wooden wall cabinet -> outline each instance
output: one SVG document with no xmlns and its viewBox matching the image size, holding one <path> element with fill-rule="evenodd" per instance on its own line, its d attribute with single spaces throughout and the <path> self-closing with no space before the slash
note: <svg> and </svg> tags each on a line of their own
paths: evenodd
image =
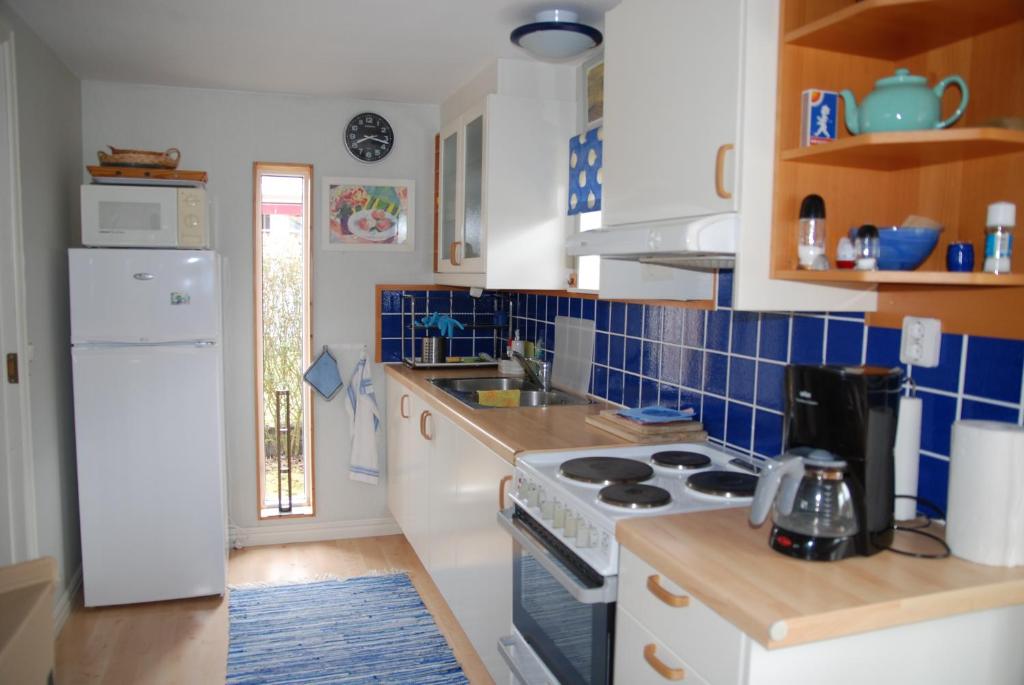
<svg viewBox="0 0 1024 685">
<path fill-rule="evenodd" d="M 1024 256 L 1016 255 L 1013 274 L 998 276 L 982 273 L 986 205 L 996 201 L 1011 201 L 1024 211 L 1024 131 L 992 127 L 989 122 L 1003 117 L 1024 117 L 1024 3 L 1014 0 L 783 0 L 778 75 L 778 114 L 771 253 L 771 276 L 803 283 L 867 285 L 878 290 L 878 306 L 868 323 L 898 327 L 904 314 L 938 317 L 946 331 L 1007 337 L 1024 337 L 1024 319 L 1004 315 L 1024 306 Z M 949 129 L 852 136 L 843 125 L 844 105 L 840 106 L 837 142 L 800 148 L 800 94 L 804 89 L 853 90 L 858 102 L 874 88 L 874 82 L 902 66 L 928 78 L 929 85 L 950 74 L 960 74 L 970 87 L 970 102 L 962 119 Z M 801 199 L 812 192 L 823 196 L 826 202 L 829 230 L 827 252 L 834 260 L 836 244 L 849 228 L 863 224 L 896 225 L 912 214 L 933 218 L 945 225 L 940 242 L 926 262 L 914 272 L 796 271 L 796 220 Z M 959 239 L 975 245 L 975 273 L 945 272 L 946 245 Z M 943 100 L 944 116 L 953 111 L 960 92 L 950 88 Z"/>
</svg>

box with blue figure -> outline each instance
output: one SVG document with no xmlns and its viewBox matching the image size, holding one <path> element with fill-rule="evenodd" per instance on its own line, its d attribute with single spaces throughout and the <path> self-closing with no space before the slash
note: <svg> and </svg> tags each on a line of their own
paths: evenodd
<svg viewBox="0 0 1024 685">
<path fill-rule="evenodd" d="M 836 139 L 837 135 L 838 96 L 836 92 L 816 89 L 803 90 L 801 101 L 801 146 L 807 146 L 830 142 Z"/>
</svg>

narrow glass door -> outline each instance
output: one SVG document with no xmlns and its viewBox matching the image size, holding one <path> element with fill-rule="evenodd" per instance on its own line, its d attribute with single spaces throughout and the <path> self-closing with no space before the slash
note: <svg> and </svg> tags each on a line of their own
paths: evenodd
<svg viewBox="0 0 1024 685">
<path fill-rule="evenodd" d="M 463 261 L 482 257 L 483 211 L 484 116 L 480 114 L 465 126 L 465 157 L 464 228 Z"/>
<path fill-rule="evenodd" d="M 440 155 L 440 192 L 438 258 L 437 271 L 452 271 L 457 264 L 459 246 L 455 243 L 461 239 L 457 215 L 458 141 L 459 134 L 457 126 L 452 132 L 442 135 Z"/>
</svg>

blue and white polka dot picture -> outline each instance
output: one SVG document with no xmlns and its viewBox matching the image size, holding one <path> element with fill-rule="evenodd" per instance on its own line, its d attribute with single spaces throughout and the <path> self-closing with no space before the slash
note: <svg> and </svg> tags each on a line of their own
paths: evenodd
<svg viewBox="0 0 1024 685">
<path fill-rule="evenodd" d="M 571 138 L 569 144 L 569 181 L 568 214 L 572 215 L 601 210 L 601 202 L 603 149 L 603 128 L 596 127 Z"/>
</svg>

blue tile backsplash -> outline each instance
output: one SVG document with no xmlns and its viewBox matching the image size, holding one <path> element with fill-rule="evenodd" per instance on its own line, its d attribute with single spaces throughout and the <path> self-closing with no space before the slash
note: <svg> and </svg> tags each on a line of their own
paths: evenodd
<svg viewBox="0 0 1024 685">
<path fill-rule="evenodd" d="M 754 313 L 731 310 L 731 278 L 725 277 L 719 287 L 719 310 L 711 311 L 656 305 L 601 301 L 575 296 L 512 293 L 514 310 L 512 322 L 525 338 L 542 340 L 550 358 L 554 345 L 553 322 L 556 314 L 595 320 L 597 331 L 590 393 L 606 400 L 631 406 L 658 404 L 675 408 L 693 405 L 713 441 L 746 453 L 769 457 L 777 456 L 782 448 L 783 372 L 786 363 L 832 363 L 901 366 L 915 382 L 924 405 L 919 493 L 944 508 L 948 478 L 951 423 L 958 418 L 977 418 L 1022 423 L 1024 341 L 951 334 L 943 334 L 938 368 L 902 367 L 899 362 L 900 330 L 866 326 L 862 313 Z M 401 310 L 394 290 L 382 293 L 382 319 Z M 398 361 L 398 343 L 393 339 L 382 339 L 383 361 Z M 456 292 L 450 299 L 453 310 L 458 307 L 464 293 Z M 395 331 L 393 324 L 381 322 L 382 331 Z"/>
</svg>

